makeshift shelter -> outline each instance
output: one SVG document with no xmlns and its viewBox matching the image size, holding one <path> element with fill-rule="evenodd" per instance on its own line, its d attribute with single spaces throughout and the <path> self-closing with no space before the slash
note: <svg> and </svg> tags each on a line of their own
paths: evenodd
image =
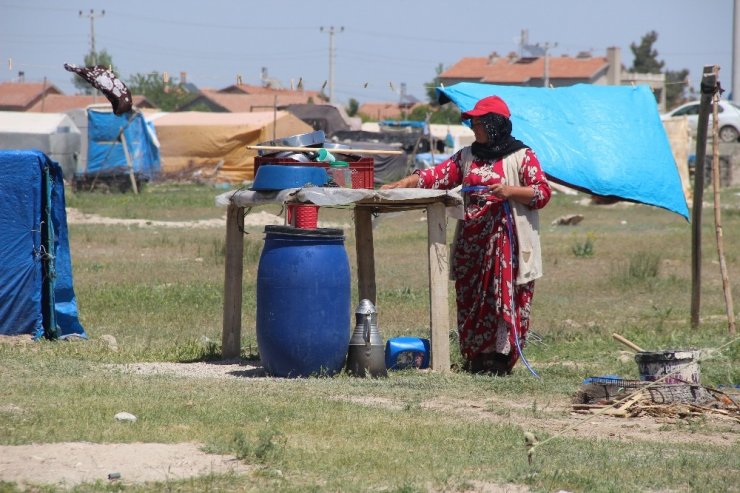
<svg viewBox="0 0 740 493">
<path fill-rule="evenodd" d="M 338 131 L 350 130 L 350 125 L 344 118 L 339 109 L 333 105 L 327 104 L 292 104 L 285 107 L 284 109 L 309 125 L 315 130 L 322 130 L 329 137 Z"/>
<path fill-rule="evenodd" d="M 90 106 L 87 110 L 87 160 L 85 170 L 78 171 L 75 178 L 76 182 L 101 180 L 105 180 L 127 184 L 129 179 L 136 180 L 136 182 L 149 181 L 157 175 L 160 169 L 159 150 L 159 143 L 153 126 L 146 121 L 142 113 L 138 111 L 131 111 L 119 116 L 115 115 L 109 107 Z"/>
<path fill-rule="evenodd" d="M 81 146 L 81 138 L 80 131 L 70 118 L 63 113 L 35 113 L 0 111 L 0 149 L 36 149 L 42 152 L 61 165 L 64 177 L 69 179 L 74 175 Z"/>
<path fill-rule="evenodd" d="M 185 172 L 205 170 L 212 179 L 237 183 L 253 178 L 255 151 L 246 149 L 246 145 L 253 145 L 272 140 L 313 131 L 312 127 L 287 111 L 267 112 L 233 113 L 187 112 L 149 114 L 148 118 L 153 122 L 161 147 L 162 172 L 165 177 L 181 175 Z"/>
<path fill-rule="evenodd" d="M 74 336 L 87 337 L 79 320 L 73 283 L 65 206 L 64 186 L 61 167 L 40 151 L 26 150 L 6 150 L 0 152 L 0 222 L 0 335 L 31 334 L 35 339 L 44 336 L 50 338 Z"/>
<path fill-rule="evenodd" d="M 463 112 L 473 108 L 476 102 L 486 96 L 497 95 L 505 101 L 510 109 L 514 136 L 529 145 L 537 154 L 543 169 L 551 179 L 571 187 L 595 194 L 658 206 L 679 214 L 688 219 L 688 209 L 679 174 L 665 131 L 660 119 L 655 98 L 648 86 L 601 86 L 585 84 L 556 88 L 505 86 L 470 83 L 460 83 L 436 90 L 440 103 L 454 102 Z"/>
</svg>

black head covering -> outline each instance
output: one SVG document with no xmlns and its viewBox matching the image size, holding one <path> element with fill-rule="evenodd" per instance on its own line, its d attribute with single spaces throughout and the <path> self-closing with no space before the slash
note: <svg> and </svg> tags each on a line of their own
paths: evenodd
<svg viewBox="0 0 740 493">
<path fill-rule="evenodd" d="M 64 64 L 64 68 L 68 71 L 76 73 L 92 86 L 101 91 L 112 104 L 114 115 L 120 115 L 131 110 L 132 106 L 132 97 L 126 85 L 116 77 L 114 73 L 106 67 L 99 65 L 87 67 L 80 67 L 70 64 Z"/>
<path fill-rule="evenodd" d="M 512 127 L 510 119 L 503 115 L 495 113 L 488 113 L 479 117 L 484 126 L 485 131 L 488 137 L 488 142 L 483 144 L 476 141 L 472 144 L 471 149 L 474 156 L 481 159 L 492 160 L 498 160 L 503 158 L 510 154 L 528 146 L 511 135 Z"/>
</svg>

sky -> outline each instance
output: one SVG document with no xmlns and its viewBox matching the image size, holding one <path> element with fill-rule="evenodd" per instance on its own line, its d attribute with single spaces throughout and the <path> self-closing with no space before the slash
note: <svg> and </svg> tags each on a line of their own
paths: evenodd
<svg viewBox="0 0 740 493">
<path fill-rule="evenodd" d="M 238 0 L 127 0 L 0 0 L 0 82 L 16 81 L 21 70 L 28 82 L 41 82 L 45 79 L 67 94 L 74 94 L 73 75 L 62 68 L 64 63 L 82 64 L 91 47 L 91 9 L 93 14 L 96 51 L 108 51 L 121 79 L 127 81 L 132 74 L 165 73 L 177 79 L 186 71 L 188 81 L 201 88 L 221 89 L 237 82 L 259 85 L 264 67 L 268 77 L 287 89 L 301 81 L 305 89 L 332 91 L 335 102 L 345 104 L 352 98 L 362 102 L 398 101 L 403 84 L 407 94 L 426 101 L 426 85 L 432 81 L 440 64 L 447 69 L 462 58 L 519 52 L 522 30 L 528 31 L 529 44 L 549 45 L 552 56 L 571 55 L 586 51 L 595 56 L 605 56 L 608 47 L 620 47 L 623 65 L 629 68 L 634 60 L 630 47 L 651 30 L 659 34 L 654 47 L 667 70 L 689 69 L 689 83 L 697 90 L 704 65 L 718 65 L 720 85 L 729 90 L 732 84 L 733 0 L 477 0 L 422 0 L 313 0 Z M 330 76 L 330 45 L 333 41 L 333 80 Z"/>
</svg>

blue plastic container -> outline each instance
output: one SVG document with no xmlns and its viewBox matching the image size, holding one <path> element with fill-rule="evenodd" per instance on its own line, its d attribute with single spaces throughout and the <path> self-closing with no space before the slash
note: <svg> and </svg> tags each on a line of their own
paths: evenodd
<svg viewBox="0 0 740 493">
<path fill-rule="evenodd" d="M 267 374 L 279 377 L 305 377 L 315 375 L 334 375 L 343 369 L 349 346 L 351 308 L 350 301 L 351 285 L 349 261 L 344 245 L 344 235 L 341 229 L 302 229 L 284 226 L 265 226 L 265 244 L 260 258 L 257 277 L 256 335 L 261 360 Z"/>
<path fill-rule="evenodd" d="M 406 368 L 428 368 L 430 361 L 430 340 L 416 337 L 397 337 L 389 339 L 386 343 L 385 355 L 386 363 L 386 368 L 392 370 L 398 370 Z"/>
</svg>

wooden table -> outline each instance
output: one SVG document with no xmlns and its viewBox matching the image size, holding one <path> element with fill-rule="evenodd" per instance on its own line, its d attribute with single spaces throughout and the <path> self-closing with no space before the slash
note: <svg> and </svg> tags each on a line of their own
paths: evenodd
<svg viewBox="0 0 740 493">
<path fill-rule="evenodd" d="M 225 359 L 238 357 L 240 353 L 242 293 L 244 208 L 270 203 L 285 204 L 305 203 L 323 206 L 353 205 L 356 243 L 358 293 L 360 299 L 368 299 L 376 305 L 376 284 L 373 233 L 371 220 L 372 214 L 422 209 L 426 209 L 428 228 L 428 258 L 429 272 L 431 368 L 438 371 L 448 371 L 450 367 L 449 332 L 448 285 L 449 268 L 446 235 L 447 228 L 445 208 L 449 206 L 459 206 L 462 202 L 460 195 L 453 191 L 416 189 L 374 190 L 314 187 L 310 188 L 282 190 L 278 192 L 260 192 L 245 190 L 221 194 L 216 199 L 216 204 L 228 207 L 226 231 L 224 301 L 222 341 L 222 355 Z"/>
</svg>

